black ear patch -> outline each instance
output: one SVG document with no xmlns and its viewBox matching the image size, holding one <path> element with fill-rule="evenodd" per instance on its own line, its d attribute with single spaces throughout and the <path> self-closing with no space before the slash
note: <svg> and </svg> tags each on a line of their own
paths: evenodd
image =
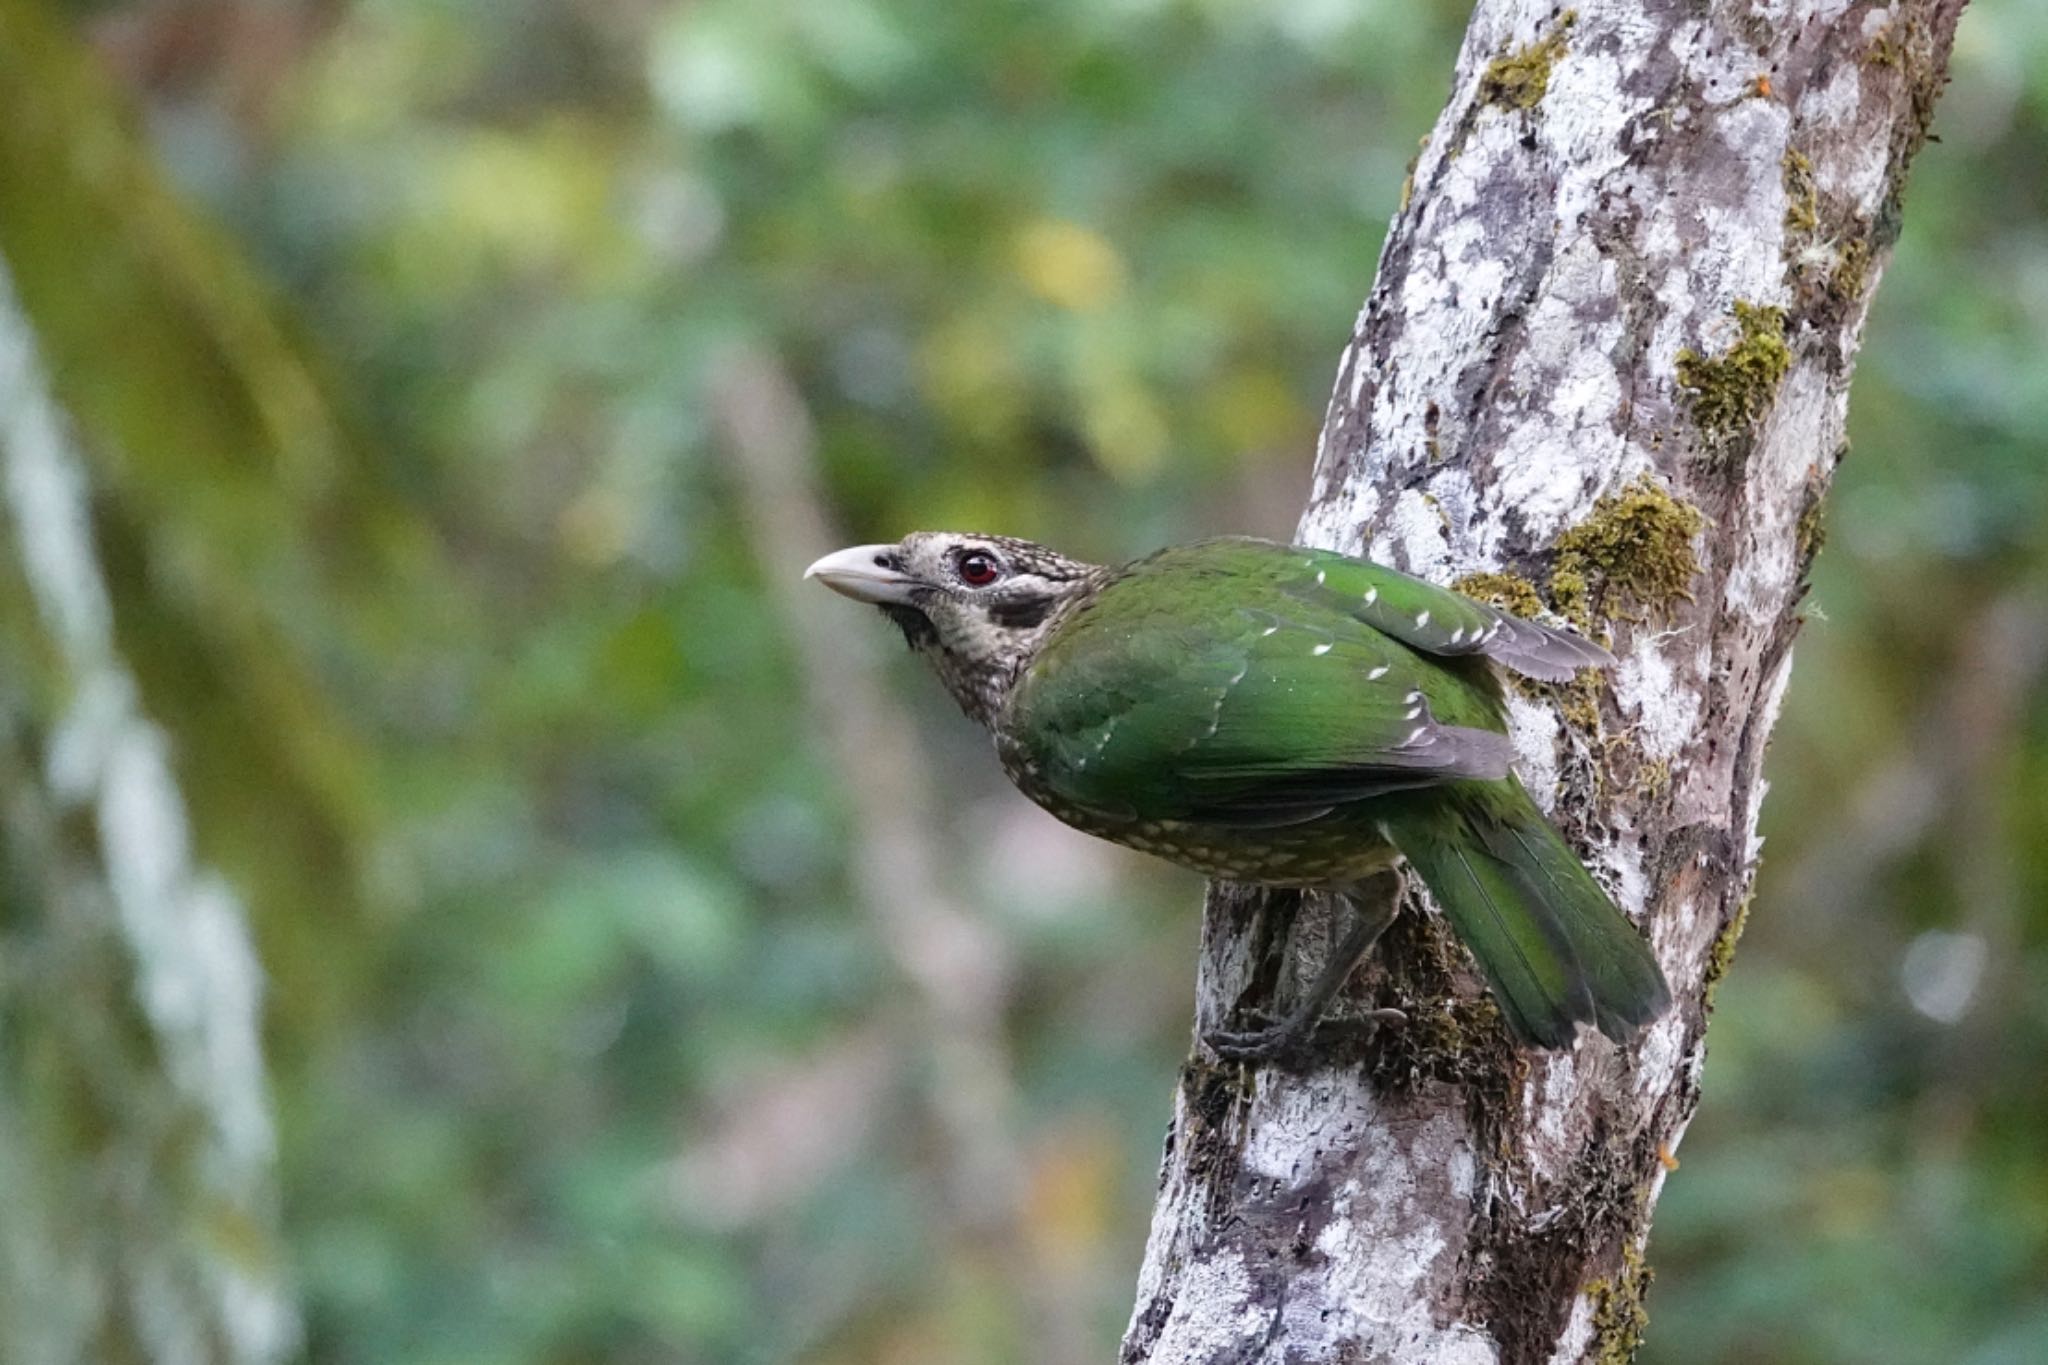
<svg viewBox="0 0 2048 1365">
<path fill-rule="evenodd" d="M 998 600 L 989 604 L 988 611 L 991 620 L 999 626 L 1010 629 L 1030 629 L 1042 624 L 1054 608 L 1055 600 L 1051 595 L 1032 595 Z"/>
</svg>

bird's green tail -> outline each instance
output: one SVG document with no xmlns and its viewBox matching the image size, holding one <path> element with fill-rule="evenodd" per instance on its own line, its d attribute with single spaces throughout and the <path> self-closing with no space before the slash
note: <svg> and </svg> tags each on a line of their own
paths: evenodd
<svg viewBox="0 0 2048 1365">
<path fill-rule="evenodd" d="M 1509 1025 L 1522 1040 L 1546 1047 L 1568 1047 L 1581 1021 L 1620 1041 L 1669 1005 L 1669 990 L 1646 941 L 1599 887 L 1515 778 L 1503 781 L 1454 783 L 1411 798 L 1408 809 L 1386 823 L 1392 839 L 1429 888 L 1458 935 L 1477 960 Z"/>
</svg>

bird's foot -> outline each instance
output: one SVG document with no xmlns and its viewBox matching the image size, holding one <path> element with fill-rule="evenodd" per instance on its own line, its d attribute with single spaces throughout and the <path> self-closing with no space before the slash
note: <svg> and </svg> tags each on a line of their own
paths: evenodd
<svg viewBox="0 0 2048 1365">
<path fill-rule="evenodd" d="M 1243 1030 L 1213 1030 L 1203 1036 L 1203 1042 L 1225 1061 L 1295 1065 L 1313 1060 L 1313 1054 L 1327 1050 L 1328 1044 L 1363 1041 L 1383 1027 L 1394 1027 L 1407 1023 L 1407 1015 L 1399 1009 L 1381 1008 L 1359 1014 L 1324 1020 L 1298 1014 L 1279 1020 L 1261 1011 L 1249 1011 L 1249 1017 L 1256 1027 Z"/>
</svg>

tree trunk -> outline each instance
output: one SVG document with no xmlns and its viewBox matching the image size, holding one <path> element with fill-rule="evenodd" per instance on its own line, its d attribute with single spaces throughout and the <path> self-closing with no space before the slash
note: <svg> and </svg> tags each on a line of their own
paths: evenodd
<svg viewBox="0 0 2048 1365">
<path fill-rule="evenodd" d="M 264 976 L 244 895 L 268 925 L 264 962 L 293 1008 L 273 1035 L 303 1059 L 326 1042 L 331 1005 L 362 961 L 356 850 L 371 847 L 368 764 L 309 661 L 378 620 L 376 597 L 398 582 L 417 595 L 450 578 L 407 559 L 426 543 L 361 459 L 259 282 L 162 181 L 106 74 L 42 0 L 0 0 L 0 1362 L 198 1362 L 267 1365 L 294 1355 L 300 1331 L 278 1218 L 277 1146 L 262 1048 Z"/>
<path fill-rule="evenodd" d="M 1674 990 L 1675 1008 L 1626 1047 L 1592 1034 L 1564 1054 L 1513 1051 L 1465 959 L 1432 916 L 1407 912 L 1351 987 L 1351 998 L 1406 1008 L 1412 1021 L 1300 1072 L 1224 1065 L 1198 1045 L 1182 1076 L 1124 1360 L 1128 1362 L 1512 1362 L 1628 1359 L 1641 1335 L 1650 1214 L 1697 1101 L 1712 991 L 1740 932 L 1755 864 L 1764 749 L 1786 684 L 1821 498 L 1843 451 L 1848 381 L 1870 299 L 1896 236 L 1905 171 L 1925 139 L 1963 0 L 1751 4 L 1586 0 L 1571 11 L 1519 0 L 1479 0 L 1449 100 L 1421 155 L 1336 383 L 1301 539 L 1358 552 L 1528 612 L 1545 608 L 1610 642 L 1620 666 L 1567 687 L 1516 686 L 1510 705 L 1521 773 L 1627 912 L 1645 926 Z M 1196 1035 L 1305 981 L 1318 964 L 1329 918 L 1320 902 L 1217 885 L 1206 907 Z"/>
<path fill-rule="evenodd" d="M 54 396 L 3 256 L 0 260 L 0 713 L 0 1209 L 0 1359 L 34 1365 L 100 1360 L 270 1365 L 290 1354 L 298 1333 L 276 1236 L 273 1129 L 259 1039 L 262 975 L 242 908 L 226 881 L 196 857 L 166 734 L 144 714 L 137 680 L 117 645 L 111 596 L 92 533 L 86 465 Z"/>
</svg>

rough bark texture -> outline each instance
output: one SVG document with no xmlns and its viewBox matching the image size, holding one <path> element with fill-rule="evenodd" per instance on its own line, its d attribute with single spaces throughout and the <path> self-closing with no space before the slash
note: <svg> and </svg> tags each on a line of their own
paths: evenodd
<svg viewBox="0 0 2048 1365">
<path fill-rule="evenodd" d="M 1337 380 L 1301 535 L 1531 610 L 1544 606 L 1607 638 L 1621 662 L 1610 676 L 1564 688 L 1518 689 L 1511 706 L 1521 771 L 1626 910 L 1646 926 L 1678 999 L 1673 1011 L 1625 1048 L 1590 1034 L 1569 1054 L 1510 1050 L 1463 957 L 1430 916 L 1406 914 L 1350 990 L 1353 1000 L 1403 1006 L 1412 1023 L 1297 1072 L 1223 1065 L 1199 1047 L 1184 1069 L 1124 1360 L 1131 1362 L 1518 1362 L 1628 1359 L 1643 1329 L 1644 1246 L 1655 1201 L 1698 1097 L 1711 992 L 1739 933 L 1756 857 L 1763 754 L 1788 674 L 1821 498 L 1843 450 L 1848 381 L 1869 301 L 1898 230 L 1900 192 L 1940 91 L 1961 0 L 1902 0 L 1899 4 L 1590 0 L 1571 11 L 1521 0 L 1480 0 L 1459 60 L 1453 95 L 1422 153 Z M 1216 887 L 1207 906 L 1196 1032 L 1297 987 L 1318 963 L 1328 920 L 1318 900 Z"/>
</svg>

